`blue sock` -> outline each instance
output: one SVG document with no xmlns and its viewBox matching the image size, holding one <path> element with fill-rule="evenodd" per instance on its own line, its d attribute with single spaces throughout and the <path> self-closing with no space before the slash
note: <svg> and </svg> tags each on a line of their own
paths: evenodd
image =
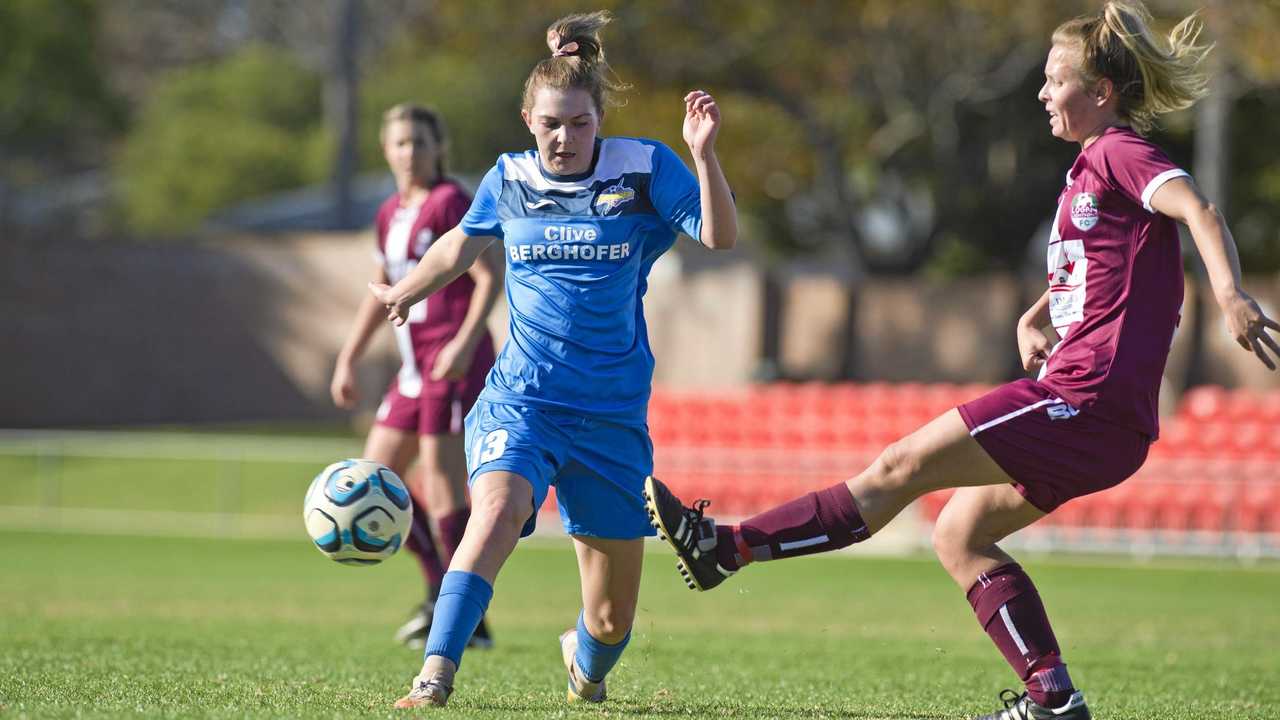
<svg viewBox="0 0 1280 720">
<path fill-rule="evenodd" d="M 435 607 L 432 624 L 425 650 L 424 657 L 440 655 L 452 661 L 459 666 L 463 652 L 485 612 L 493 595 L 493 588 L 485 579 L 476 574 L 463 571 L 449 571 L 444 575 Z"/>
<path fill-rule="evenodd" d="M 592 637 L 585 626 L 584 616 L 581 612 L 577 624 L 578 645 L 575 656 L 575 662 L 586 679 L 592 682 L 600 682 L 618 661 L 630 639 L 630 630 L 620 642 L 612 645 L 606 644 Z"/>
</svg>

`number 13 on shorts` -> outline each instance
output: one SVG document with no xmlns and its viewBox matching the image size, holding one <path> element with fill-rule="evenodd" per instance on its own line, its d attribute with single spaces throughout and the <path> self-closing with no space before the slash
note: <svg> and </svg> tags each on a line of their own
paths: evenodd
<svg viewBox="0 0 1280 720">
<path fill-rule="evenodd" d="M 507 430 L 498 428 L 477 439 L 472 450 L 471 459 L 471 469 L 473 470 L 483 464 L 500 458 L 505 452 L 509 436 Z"/>
</svg>

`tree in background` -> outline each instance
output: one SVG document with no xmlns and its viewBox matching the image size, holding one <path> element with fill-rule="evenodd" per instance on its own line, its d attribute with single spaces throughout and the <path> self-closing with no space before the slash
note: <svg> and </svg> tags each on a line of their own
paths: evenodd
<svg viewBox="0 0 1280 720">
<path fill-rule="evenodd" d="M 54 3 L 37 0 L 8 0 L 0 4 L 0 227 L 4 227 L 12 187 L 36 184 L 62 173 L 83 171 L 104 162 L 106 140 L 124 125 L 123 107 L 108 87 L 99 54 L 97 5 L 90 0 L 70 0 Z"/>
<path fill-rule="evenodd" d="M 300 67 L 288 54 L 265 46 L 248 47 L 228 59 L 197 69 L 184 69 L 159 82 L 141 109 L 123 149 L 119 165 L 125 215 L 131 227 L 149 234 L 176 232 L 190 228 L 214 210 L 235 201 L 312 183 L 325 176 L 327 168 L 320 77 Z"/>
</svg>

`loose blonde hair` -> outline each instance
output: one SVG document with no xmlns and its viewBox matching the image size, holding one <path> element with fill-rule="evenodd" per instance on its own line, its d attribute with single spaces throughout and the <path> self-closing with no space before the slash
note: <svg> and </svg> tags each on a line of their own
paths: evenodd
<svg viewBox="0 0 1280 720">
<path fill-rule="evenodd" d="M 1055 30 L 1052 37 L 1053 43 L 1078 47 L 1082 57 L 1079 69 L 1082 79 L 1091 85 L 1104 78 L 1111 80 L 1119 97 L 1118 113 L 1140 134 L 1145 135 L 1155 126 L 1158 117 L 1169 112 L 1187 108 L 1208 93 L 1208 77 L 1201 66 L 1213 46 L 1197 44 L 1203 26 L 1194 13 L 1177 24 L 1166 38 L 1158 38 L 1150 28 L 1152 17 L 1140 0 L 1107 0 L 1098 14 L 1079 17 L 1064 23 Z"/>
<path fill-rule="evenodd" d="M 610 12 L 602 10 L 597 12 L 572 14 L 555 21 L 547 29 L 546 38 L 553 55 L 540 61 L 532 70 L 524 86 L 521 109 L 527 111 L 532 108 L 536 91 L 543 87 L 563 90 L 573 88 L 583 89 L 589 92 L 599 113 L 603 113 L 606 104 L 616 104 L 614 96 L 631 88 L 618 80 L 606 61 L 600 31 L 614 19 Z"/>
<path fill-rule="evenodd" d="M 408 101 L 393 106 L 384 112 L 379 134 L 380 142 L 385 143 L 386 130 L 391 123 L 397 121 L 408 121 L 415 125 L 424 125 L 431 134 L 437 145 L 438 151 L 436 167 L 436 182 L 444 181 L 446 166 L 446 131 L 443 119 L 437 111 Z"/>
</svg>

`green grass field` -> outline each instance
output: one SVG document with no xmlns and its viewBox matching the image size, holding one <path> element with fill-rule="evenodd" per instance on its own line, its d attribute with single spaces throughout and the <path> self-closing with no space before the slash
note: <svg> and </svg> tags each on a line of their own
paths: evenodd
<svg viewBox="0 0 1280 720">
<path fill-rule="evenodd" d="M 296 542 L 125 537 L 0 531 L 0 717 L 334 717 L 406 717 L 390 708 L 420 664 L 419 654 L 390 644 L 389 636 L 419 593 L 414 564 L 401 556 L 378 568 L 347 568 L 331 563 L 308 546 L 299 521 Z M 542 540 L 520 547 L 500 578 L 490 616 L 498 647 L 468 655 L 447 715 L 459 717 L 588 717 L 962 718 L 994 708 L 996 692 L 1017 680 L 978 628 L 961 594 L 934 563 L 921 559 L 813 558 L 753 567 L 711 594 L 686 591 L 659 545 L 649 555 L 633 643 L 610 679 L 610 701 L 602 708 L 566 708 L 556 635 L 574 621 L 578 606 L 575 563 L 566 541 Z M 1086 690 L 1097 719 L 1280 718 L 1280 609 L 1280 573 L 1273 567 L 1069 562 L 1033 559 L 1026 563 L 1043 592 L 1077 683 Z"/>
</svg>

